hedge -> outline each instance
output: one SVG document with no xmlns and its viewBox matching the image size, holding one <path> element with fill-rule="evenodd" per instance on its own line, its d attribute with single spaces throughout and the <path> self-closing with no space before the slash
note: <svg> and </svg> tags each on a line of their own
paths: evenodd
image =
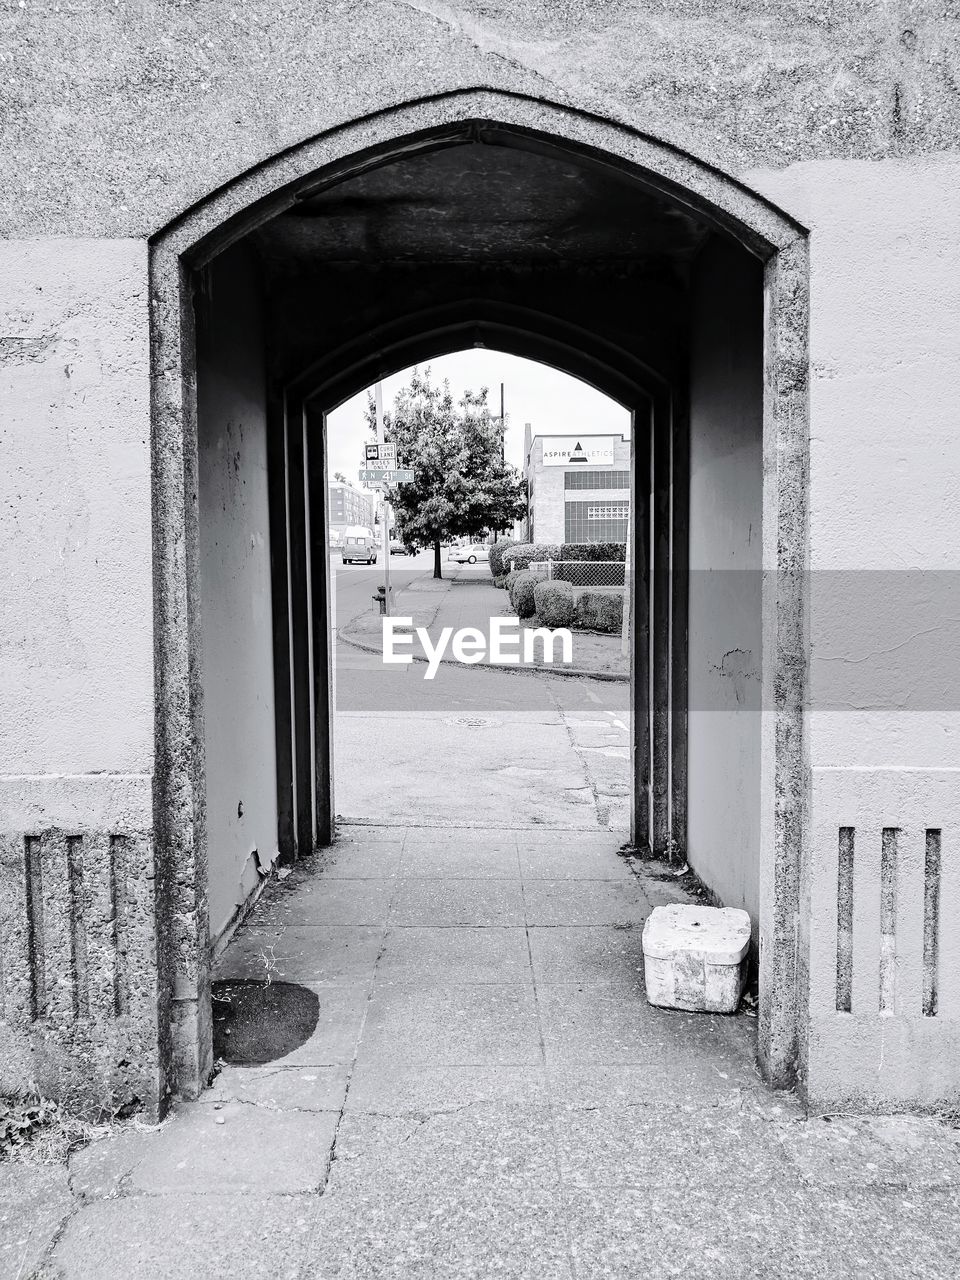
<svg viewBox="0 0 960 1280">
<path fill-rule="evenodd" d="M 491 573 L 495 580 L 504 577 L 507 571 L 506 553 L 513 547 L 519 544 L 513 539 L 500 539 L 490 547 L 489 556 L 489 564 Z"/>
<path fill-rule="evenodd" d="M 626 549 L 624 542 L 611 543 L 565 544 L 560 548 L 560 559 L 566 561 L 617 561 L 624 562 Z"/>
<path fill-rule="evenodd" d="M 555 559 L 560 559 L 561 548 L 559 544 L 541 544 L 517 543 L 512 546 L 505 557 L 505 561 L 508 566 L 512 560 L 516 569 L 526 569 L 531 563 Z"/>
<path fill-rule="evenodd" d="M 507 569 L 511 560 L 519 567 L 524 568 L 532 562 L 549 560 L 574 561 L 625 561 L 625 543 L 557 544 L 548 544 L 512 542 L 495 544 L 496 548 L 506 546 L 507 550 L 501 553 L 503 566 Z M 495 578 L 499 576 L 497 563 L 491 548 L 491 567 Z"/>
<path fill-rule="evenodd" d="M 541 625 L 551 628 L 569 627 L 574 623 L 575 611 L 574 588 L 566 581 L 552 581 L 542 580 L 537 582 L 534 587 L 535 612 Z"/>
<path fill-rule="evenodd" d="M 511 579 L 510 563 L 515 565 L 515 571 L 526 570 L 531 563 L 549 561 L 604 561 L 625 562 L 625 543 L 569 544 L 531 544 L 504 539 L 493 545 L 490 552 L 490 565 L 495 585 L 509 590 Z M 572 585 L 599 585 L 596 580 L 598 571 L 610 580 L 602 585 L 622 586 L 622 572 L 611 568 L 605 572 L 584 568 L 568 570 L 566 577 L 577 580 Z"/>
<path fill-rule="evenodd" d="M 535 609 L 534 589 L 536 585 L 541 579 L 535 572 L 527 570 L 514 572 L 510 576 L 513 580 L 509 590 L 511 605 L 519 619 L 533 616 Z"/>
<path fill-rule="evenodd" d="M 575 590 L 574 595 L 574 625 L 578 628 L 610 633 L 615 633 L 621 630 L 623 618 L 624 592 L 616 589 L 595 588 Z"/>
</svg>

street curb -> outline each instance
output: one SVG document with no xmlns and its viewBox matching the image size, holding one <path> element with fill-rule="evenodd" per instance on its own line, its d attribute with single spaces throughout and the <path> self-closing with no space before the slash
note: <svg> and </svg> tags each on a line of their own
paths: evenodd
<svg viewBox="0 0 960 1280">
<path fill-rule="evenodd" d="M 514 666 L 503 666 L 486 662 L 468 664 L 473 670 L 487 669 L 517 675 L 523 675 L 537 672 L 547 675 L 574 678 L 588 678 L 611 683 L 616 682 L 629 683 L 630 675 L 619 675 L 614 673 L 593 671 L 589 669 L 550 667 L 543 665 L 530 667 Z M 367 643 L 342 630 L 338 630 L 337 639 L 356 650 L 382 657 L 382 649 Z M 417 655 L 410 655 L 413 662 L 428 665 L 428 659 Z M 439 665 L 466 665 L 443 657 Z"/>
</svg>

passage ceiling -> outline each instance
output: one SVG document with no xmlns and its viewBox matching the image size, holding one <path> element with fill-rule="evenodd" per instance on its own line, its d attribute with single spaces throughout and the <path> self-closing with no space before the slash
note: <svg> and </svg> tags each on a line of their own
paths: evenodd
<svg viewBox="0 0 960 1280">
<path fill-rule="evenodd" d="M 710 231 L 699 221 L 613 168 L 579 160 L 561 152 L 532 151 L 495 142 L 468 141 L 379 165 L 301 200 L 258 232 L 262 253 L 273 266 L 300 269 L 323 262 L 376 264 L 421 262 L 477 264 L 512 263 L 542 266 L 551 263 L 619 264 L 682 271 Z"/>
</svg>

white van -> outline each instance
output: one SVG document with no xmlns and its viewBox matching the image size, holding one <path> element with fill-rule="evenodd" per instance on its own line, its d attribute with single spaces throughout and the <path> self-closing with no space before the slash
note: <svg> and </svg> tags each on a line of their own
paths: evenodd
<svg viewBox="0 0 960 1280">
<path fill-rule="evenodd" d="M 345 529 L 341 546 L 342 563 L 358 563 L 375 564 L 377 560 L 377 543 L 372 530 L 367 527 L 357 526 L 352 526 Z"/>
</svg>

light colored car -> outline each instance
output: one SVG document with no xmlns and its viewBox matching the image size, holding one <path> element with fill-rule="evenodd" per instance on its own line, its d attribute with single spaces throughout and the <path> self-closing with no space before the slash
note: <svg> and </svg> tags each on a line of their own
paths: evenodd
<svg viewBox="0 0 960 1280">
<path fill-rule="evenodd" d="M 451 548 L 448 554 L 448 558 L 456 563 L 465 563 L 474 564 L 489 557 L 489 546 L 481 543 L 475 543 Z"/>
</svg>

